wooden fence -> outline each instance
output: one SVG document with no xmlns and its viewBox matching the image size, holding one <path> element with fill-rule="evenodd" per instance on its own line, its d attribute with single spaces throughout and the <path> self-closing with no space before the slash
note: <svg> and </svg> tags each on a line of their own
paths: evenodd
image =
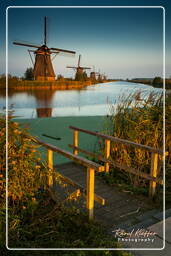
<svg viewBox="0 0 171 256">
<path fill-rule="evenodd" d="M 104 167 L 96 163 L 84 158 L 71 153 L 71 152 L 64 150 L 60 148 L 47 143 L 39 139 L 35 138 L 34 137 L 33 141 L 38 144 L 46 148 L 47 150 L 47 162 L 49 170 L 48 180 L 48 184 L 49 188 L 53 189 L 53 178 L 51 170 L 53 169 L 53 152 L 60 154 L 69 159 L 87 168 L 87 179 L 86 188 L 85 190 L 82 186 L 68 178 L 61 175 L 64 180 L 69 183 L 78 187 L 79 187 L 80 190 L 86 194 L 86 208 L 88 209 L 89 219 L 93 219 L 94 204 L 94 200 L 103 205 L 105 204 L 105 200 L 101 197 L 95 194 L 94 192 L 95 174 L 94 176 L 95 171 L 99 172 L 104 171 Z M 76 195 L 78 191 L 77 189 L 76 193 Z"/>
<path fill-rule="evenodd" d="M 126 140 L 111 136 L 79 128 L 72 126 L 68 127 L 74 131 L 73 138 L 73 145 L 69 144 L 69 147 L 73 148 L 73 154 L 78 156 L 78 152 L 82 152 L 84 154 L 92 157 L 104 162 L 105 171 L 109 173 L 109 169 L 110 165 L 112 165 L 127 172 L 138 176 L 143 178 L 147 180 L 149 180 L 149 196 L 152 197 L 155 195 L 157 183 L 163 185 L 163 179 L 159 178 L 158 175 L 158 167 L 159 155 L 163 155 L 164 158 L 167 153 L 163 154 L 164 150 L 158 149 L 152 147 L 139 144 Z M 150 174 L 145 173 L 141 172 L 136 169 L 123 164 L 121 164 L 117 162 L 110 159 L 111 146 L 111 142 L 122 144 L 128 146 L 132 146 L 136 148 L 145 150 L 151 153 L 151 165 Z M 93 153 L 83 149 L 78 146 L 78 132 L 80 132 L 95 136 L 103 139 L 105 143 L 105 152 L 104 157 L 98 154 Z"/>
</svg>

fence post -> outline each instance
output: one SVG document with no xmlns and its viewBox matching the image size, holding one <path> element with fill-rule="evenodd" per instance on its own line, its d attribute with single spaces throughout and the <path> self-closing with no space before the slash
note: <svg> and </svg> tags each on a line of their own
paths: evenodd
<svg viewBox="0 0 171 256">
<path fill-rule="evenodd" d="M 74 130 L 73 143 L 74 147 L 78 147 L 78 131 Z M 78 150 L 74 148 L 73 153 L 74 155 L 78 155 Z"/>
<path fill-rule="evenodd" d="M 108 159 L 109 159 L 110 155 L 110 140 L 105 140 L 105 158 Z M 109 164 L 107 161 L 105 164 L 105 171 L 108 172 L 109 172 Z"/>
<path fill-rule="evenodd" d="M 87 168 L 87 189 L 86 206 L 87 207 L 89 214 L 89 220 L 92 220 L 93 219 L 94 211 L 94 169 L 92 168 Z"/>
<path fill-rule="evenodd" d="M 152 153 L 151 160 L 151 173 L 150 171 L 151 176 L 156 178 L 158 173 L 157 174 L 158 170 L 158 154 L 156 153 Z M 154 196 L 156 188 L 156 182 L 154 181 L 150 181 L 149 192 L 149 196 L 152 197 Z"/>
<path fill-rule="evenodd" d="M 48 150 L 47 155 L 47 159 L 49 171 L 48 176 L 48 185 L 51 187 L 53 184 L 53 177 L 51 172 L 53 168 L 53 151 L 49 149 Z"/>
</svg>

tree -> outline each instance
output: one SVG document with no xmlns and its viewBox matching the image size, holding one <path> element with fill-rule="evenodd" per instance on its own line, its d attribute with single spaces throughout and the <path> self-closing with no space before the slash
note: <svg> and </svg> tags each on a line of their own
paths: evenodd
<svg viewBox="0 0 171 256">
<path fill-rule="evenodd" d="M 152 83 L 154 87 L 161 87 L 163 84 L 162 78 L 160 77 L 156 77 L 154 78 Z"/>
<path fill-rule="evenodd" d="M 33 72 L 33 68 L 27 68 L 24 74 L 25 81 L 26 80 L 33 80 L 34 78 Z"/>
<path fill-rule="evenodd" d="M 57 76 L 57 80 L 62 81 L 64 81 L 64 77 L 60 74 Z"/>
</svg>

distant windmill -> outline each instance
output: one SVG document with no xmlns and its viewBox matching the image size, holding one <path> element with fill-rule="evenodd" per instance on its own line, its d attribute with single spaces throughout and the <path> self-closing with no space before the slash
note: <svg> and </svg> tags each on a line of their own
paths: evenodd
<svg viewBox="0 0 171 256">
<path fill-rule="evenodd" d="M 34 71 L 33 69 L 34 76 L 34 80 L 49 80 L 47 81 L 55 80 L 55 75 L 54 70 L 52 65 L 51 54 L 58 54 L 61 52 L 73 54 L 75 54 L 75 51 L 66 50 L 57 48 L 48 48 L 47 45 L 47 27 L 46 16 L 44 19 L 44 44 L 40 46 L 36 45 L 28 44 L 17 42 L 13 42 L 13 44 L 22 46 L 26 46 L 36 48 L 38 49 L 34 51 L 33 50 L 29 50 L 29 55 L 30 53 L 30 52 L 34 52 L 35 56 Z"/>
<path fill-rule="evenodd" d="M 77 67 L 73 66 L 67 66 L 67 68 L 71 68 L 75 70 L 76 70 L 76 74 L 83 74 L 84 72 L 84 70 L 88 69 L 92 69 L 89 67 L 84 67 L 80 66 L 81 55 L 79 55 L 78 63 Z"/>
<path fill-rule="evenodd" d="M 106 74 L 104 72 L 103 76 L 103 80 L 106 80 L 107 78 Z"/>
<path fill-rule="evenodd" d="M 102 79 L 102 73 L 101 75 L 100 70 L 99 68 L 98 76 L 98 80 L 101 81 Z"/>
</svg>

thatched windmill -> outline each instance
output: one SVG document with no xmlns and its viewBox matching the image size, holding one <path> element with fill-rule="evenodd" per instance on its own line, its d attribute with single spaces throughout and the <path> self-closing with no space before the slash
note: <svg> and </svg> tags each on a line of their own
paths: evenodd
<svg viewBox="0 0 171 256">
<path fill-rule="evenodd" d="M 83 74 L 84 72 L 84 70 L 88 69 L 92 69 L 89 67 L 84 67 L 80 66 L 81 55 L 79 55 L 78 61 L 78 65 L 76 66 L 67 66 L 67 68 L 71 68 L 77 71 L 76 72 L 75 78 L 77 75 L 78 74 Z"/>
<path fill-rule="evenodd" d="M 47 27 L 46 16 L 44 19 L 44 44 L 40 46 L 36 45 L 28 44 L 17 42 L 13 42 L 13 44 L 17 45 L 30 47 L 37 48 L 37 50 L 33 51 L 34 50 L 29 50 L 29 54 L 30 52 L 34 52 L 35 56 L 34 69 L 33 74 L 34 72 L 34 80 L 49 80 L 47 81 L 55 80 L 55 75 L 54 70 L 52 65 L 51 54 L 67 53 L 71 54 L 75 54 L 75 52 L 73 51 L 56 48 L 51 48 L 47 47 Z"/>
</svg>

